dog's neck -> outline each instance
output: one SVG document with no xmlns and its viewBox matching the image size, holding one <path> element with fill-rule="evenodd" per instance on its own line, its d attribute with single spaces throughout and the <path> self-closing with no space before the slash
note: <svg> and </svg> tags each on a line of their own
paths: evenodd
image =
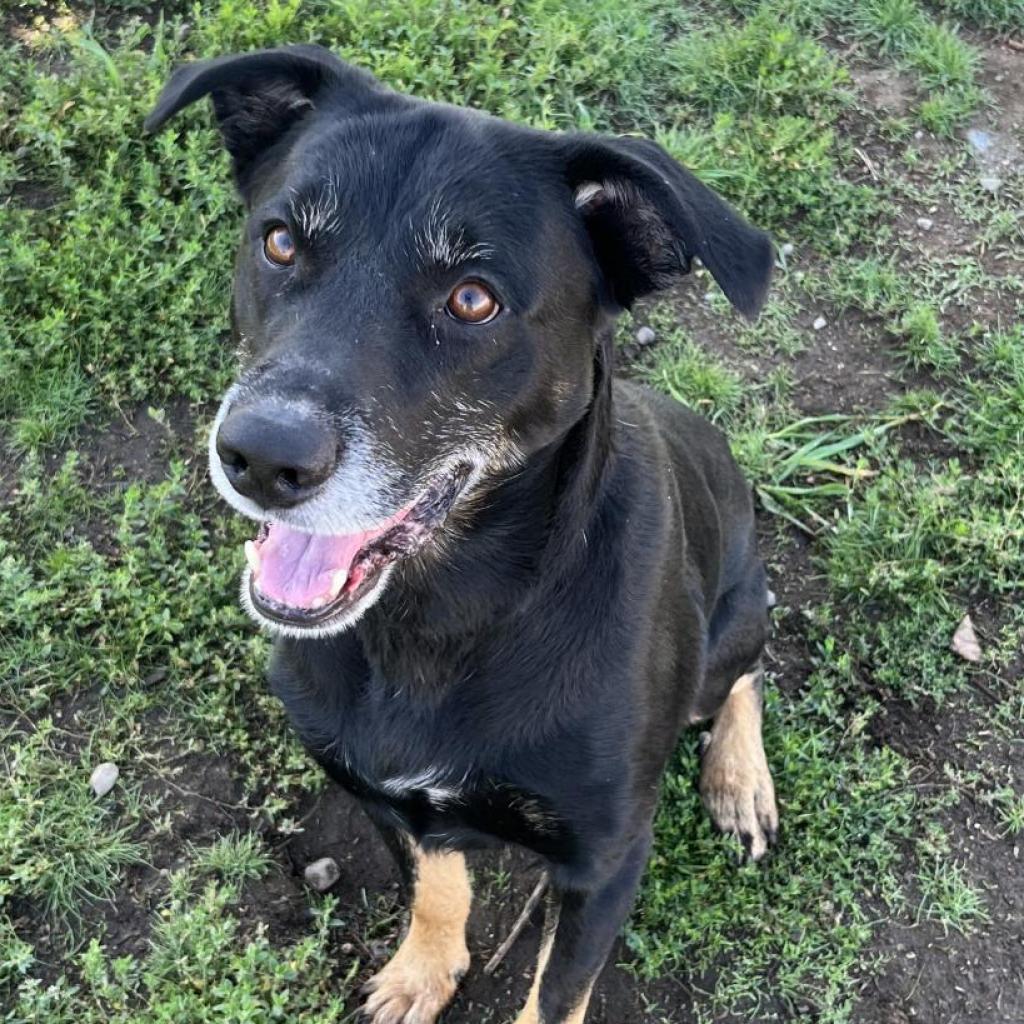
<svg viewBox="0 0 1024 1024">
<path fill-rule="evenodd" d="M 357 626 L 367 658 L 388 677 L 428 673 L 432 664 L 440 676 L 448 663 L 461 661 L 485 629 L 518 610 L 536 587 L 550 583 L 553 573 L 570 574 L 586 556 L 586 534 L 611 461 L 612 387 L 611 346 L 602 346 L 595 367 L 594 392 L 586 413 L 557 441 L 531 455 L 521 468 L 489 487 L 465 527 L 450 537 L 444 550 L 418 565 L 407 567 Z"/>
</svg>

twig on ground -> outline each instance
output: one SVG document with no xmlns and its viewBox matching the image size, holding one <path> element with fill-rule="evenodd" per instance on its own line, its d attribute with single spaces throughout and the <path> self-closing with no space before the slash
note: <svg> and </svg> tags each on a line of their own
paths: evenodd
<svg viewBox="0 0 1024 1024">
<path fill-rule="evenodd" d="M 854 147 L 854 151 L 860 158 L 865 165 L 873 179 L 878 180 L 879 176 L 877 169 L 874 163 L 864 150 L 859 147 Z"/>
<path fill-rule="evenodd" d="M 484 968 L 484 973 L 491 976 L 499 966 L 519 937 L 548 887 L 549 881 L 548 876 L 545 872 L 538 881 L 523 909 L 508 935 L 495 952 Z"/>
</svg>

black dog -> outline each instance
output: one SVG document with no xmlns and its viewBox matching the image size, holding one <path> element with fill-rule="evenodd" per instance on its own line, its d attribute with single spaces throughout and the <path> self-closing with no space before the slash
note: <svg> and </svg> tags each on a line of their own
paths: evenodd
<svg viewBox="0 0 1024 1024">
<path fill-rule="evenodd" d="M 471 896 L 462 850 L 485 843 L 517 843 L 545 859 L 553 891 L 536 979 L 518 1024 L 581 1022 L 592 985 L 633 902 L 648 852 L 661 774 L 683 725 L 714 717 L 700 785 L 712 818 L 760 858 L 778 827 L 772 783 L 761 744 L 759 660 L 766 635 L 766 582 L 756 549 L 751 495 L 720 433 L 670 400 L 613 378 L 612 320 L 638 297 L 673 282 L 698 256 L 740 311 L 752 316 L 763 303 L 772 265 L 771 243 L 654 144 L 639 139 L 539 132 L 475 112 L 402 97 L 318 47 L 299 46 L 197 63 L 175 72 L 146 125 L 153 130 L 193 101 L 209 94 L 248 214 L 236 268 L 232 324 L 249 364 L 223 401 L 211 438 L 211 475 L 228 503 L 264 525 L 248 549 L 242 599 L 256 620 L 278 633 L 270 676 L 305 744 L 335 779 L 359 797 L 398 857 L 412 891 L 411 925 L 395 957 L 374 979 L 366 1010 L 376 1024 L 430 1024 L 470 964 L 464 934 Z"/>
</svg>

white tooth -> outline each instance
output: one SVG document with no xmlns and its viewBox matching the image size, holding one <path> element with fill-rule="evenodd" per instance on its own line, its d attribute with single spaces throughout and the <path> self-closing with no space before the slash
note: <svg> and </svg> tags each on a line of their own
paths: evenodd
<svg viewBox="0 0 1024 1024">
<path fill-rule="evenodd" d="M 246 560 L 253 574 L 258 575 L 261 564 L 260 556 L 257 547 L 253 541 L 249 540 L 245 542 L 244 548 Z"/>
<path fill-rule="evenodd" d="M 330 599 L 334 599 L 340 593 L 346 582 L 348 577 L 348 571 L 345 569 L 339 569 L 333 574 L 329 594 Z"/>
<path fill-rule="evenodd" d="M 314 609 L 318 609 L 322 607 L 327 604 L 327 599 L 322 596 L 318 596 L 311 601 L 310 608 Z"/>
</svg>

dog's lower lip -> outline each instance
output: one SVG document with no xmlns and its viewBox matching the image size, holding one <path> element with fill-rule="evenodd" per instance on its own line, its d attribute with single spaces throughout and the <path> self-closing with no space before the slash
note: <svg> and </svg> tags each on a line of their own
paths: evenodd
<svg viewBox="0 0 1024 1024">
<path fill-rule="evenodd" d="M 370 591 L 383 572 L 398 561 L 418 551 L 442 524 L 464 488 L 472 467 L 463 463 L 432 481 L 402 519 L 384 533 L 374 538 L 355 555 L 348 570 L 338 570 L 331 585 L 329 599 L 319 599 L 311 606 L 291 605 L 274 600 L 262 592 L 258 585 L 260 569 L 259 545 L 269 536 L 270 524 L 264 523 L 255 542 L 246 542 L 246 557 L 250 568 L 248 587 L 251 602 L 260 615 L 274 622 L 294 627 L 316 628 L 341 615 Z"/>
<path fill-rule="evenodd" d="M 268 598 L 260 592 L 256 584 L 255 576 L 250 575 L 249 586 L 250 598 L 260 614 L 269 619 L 284 625 L 314 628 L 334 618 L 366 593 L 371 587 L 363 585 L 377 579 L 379 572 L 368 576 L 361 574 L 351 587 L 346 587 L 334 600 L 316 608 L 303 608 L 280 604 Z"/>
</svg>

